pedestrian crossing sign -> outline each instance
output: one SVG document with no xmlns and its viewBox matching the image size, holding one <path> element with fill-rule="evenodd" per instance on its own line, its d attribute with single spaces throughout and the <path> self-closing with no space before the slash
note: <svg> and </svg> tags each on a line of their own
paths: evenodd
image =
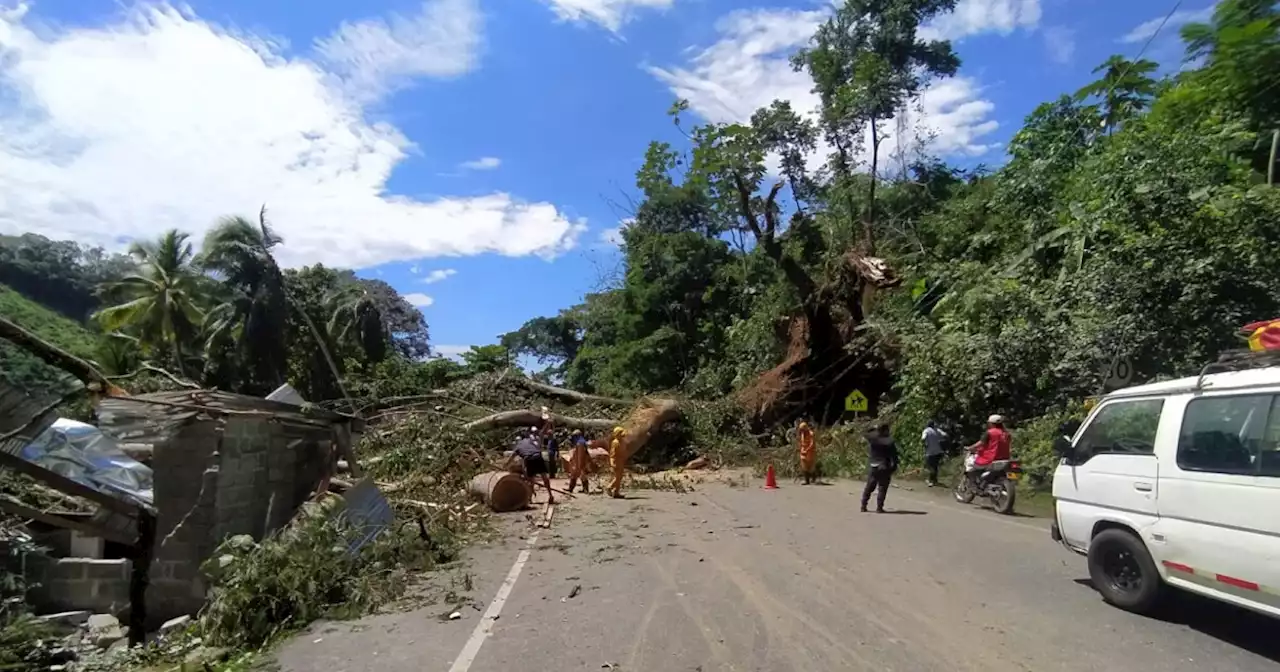
<svg viewBox="0 0 1280 672">
<path fill-rule="evenodd" d="M 868 410 L 868 399 L 861 391 L 854 389 L 845 399 L 845 411 L 854 413 L 865 412 Z"/>
</svg>

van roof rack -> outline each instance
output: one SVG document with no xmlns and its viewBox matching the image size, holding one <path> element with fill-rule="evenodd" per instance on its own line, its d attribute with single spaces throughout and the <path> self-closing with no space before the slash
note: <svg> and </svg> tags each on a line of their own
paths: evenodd
<svg viewBox="0 0 1280 672">
<path fill-rule="evenodd" d="M 1205 377 L 1211 374 L 1280 366 L 1280 350 L 1253 351 L 1249 350 L 1232 350 L 1221 353 L 1216 361 L 1208 363 L 1202 368 L 1195 385 L 1197 390 L 1202 387 Z"/>
</svg>

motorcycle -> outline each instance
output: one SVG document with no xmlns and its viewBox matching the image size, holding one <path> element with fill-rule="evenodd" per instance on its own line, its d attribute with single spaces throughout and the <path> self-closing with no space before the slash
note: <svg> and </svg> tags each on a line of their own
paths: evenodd
<svg viewBox="0 0 1280 672">
<path fill-rule="evenodd" d="M 1020 479 L 1022 472 L 1019 462 L 1012 460 L 1003 460 L 994 462 L 985 469 L 974 469 L 976 455 L 970 454 L 965 461 L 965 474 L 954 490 L 954 496 L 958 502 L 968 504 L 979 496 L 989 499 L 995 511 L 1001 514 L 1012 514 L 1016 497 L 1015 483 Z"/>
</svg>

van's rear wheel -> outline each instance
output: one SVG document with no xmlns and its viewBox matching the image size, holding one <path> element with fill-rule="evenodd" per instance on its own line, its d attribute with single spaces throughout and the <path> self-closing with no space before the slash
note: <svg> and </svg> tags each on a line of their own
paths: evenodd
<svg viewBox="0 0 1280 672">
<path fill-rule="evenodd" d="M 1122 609 L 1136 613 L 1148 613 L 1155 607 L 1163 591 L 1163 584 L 1153 560 L 1141 540 L 1129 531 L 1117 529 L 1109 529 L 1101 532 L 1091 541 L 1088 553 L 1088 565 L 1093 585 L 1102 595 L 1105 601 Z"/>
</svg>

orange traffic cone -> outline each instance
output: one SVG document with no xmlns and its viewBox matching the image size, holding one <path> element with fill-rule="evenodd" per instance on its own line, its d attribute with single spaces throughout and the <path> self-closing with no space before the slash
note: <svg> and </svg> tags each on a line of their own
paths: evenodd
<svg viewBox="0 0 1280 672">
<path fill-rule="evenodd" d="M 778 489 L 774 467 L 772 464 L 769 464 L 766 473 L 766 481 L 763 489 Z"/>
</svg>

